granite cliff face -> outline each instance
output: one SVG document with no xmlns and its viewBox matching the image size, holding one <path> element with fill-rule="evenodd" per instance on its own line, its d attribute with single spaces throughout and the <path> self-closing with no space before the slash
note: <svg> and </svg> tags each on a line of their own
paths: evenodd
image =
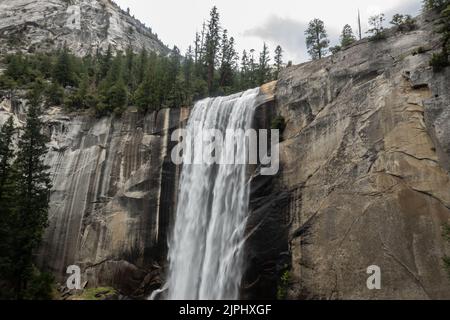
<svg viewBox="0 0 450 320">
<path fill-rule="evenodd" d="M 95 53 L 97 49 L 105 51 L 110 44 L 117 50 L 124 50 L 129 46 L 138 51 L 144 48 L 162 54 L 166 54 L 170 51 L 157 37 L 152 30 L 131 16 L 109 0 L 55 0 L 51 1 L 41 0 L 0 0 L 0 54 L 18 51 L 29 52 L 54 50 L 66 45 L 74 53 L 80 55 Z"/>
<path fill-rule="evenodd" d="M 290 68 L 284 71 L 277 84 L 275 110 L 287 120 L 287 126 L 281 146 L 281 173 L 273 178 L 256 177 L 253 182 L 252 218 L 248 229 L 260 224 L 259 229 L 248 242 L 249 267 L 245 288 L 248 296 L 273 297 L 282 272 L 287 271 L 289 282 L 285 284 L 286 298 L 294 299 L 450 299 L 450 281 L 441 258 L 450 254 L 450 244 L 442 237 L 442 225 L 450 222 L 450 179 L 449 174 L 450 138 L 450 68 L 436 75 L 429 66 L 431 52 L 440 45 L 433 31 L 434 23 L 419 17 L 420 29 L 406 34 L 390 32 L 388 40 L 375 42 L 361 41 L 350 48 L 330 57 Z M 368 277 L 367 268 L 373 265 L 380 266 L 382 274 L 382 290 L 368 290 L 366 284 Z M 259 124 L 266 122 L 267 110 L 260 110 Z M 416 54 L 420 45 L 428 52 Z"/>
<path fill-rule="evenodd" d="M 161 285 L 161 268 L 166 263 L 167 243 L 167 234 L 174 215 L 178 185 L 179 168 L 171 162 L 170 152 L 174 145 L 170 136 L 175 129 L 183 127 L 189 114 L 189 109 L 166 109 L 144 115 L 130 108 L 121 118 L 107 117 L 97 119 L 89 115 L 67 114 L 59 108 L 50 108 L 45 115 L 46 131 L 51 138 L 50 147 L 46 162 L 51 168 L 53 189 L 50 201 L 49 222 L 42 247 L 37 257 L 39 265 L 54 273 L 60 283 L 65 284 L 67 266 L 79 265 L 83 272 L 82 283 L 91 287 L 107 285 L 119 288 L 124 295 L 139 297 Z M 10 115 L 14 115 L 16 126 L 23 125 L 26 102 L 19 99 L 15 101 L 4 100 L 0 105 L 0 124 L 4 123 Z"/>
<path fill-rule="evenodd" d="M 264 86 L 255 118 L 255 128 L 269 128 L 274 115 L 282 115 L 288 124 L 280 147 L 282 168 L 277 176 L 262 177 L 251 170 L 252 184 L 246 253 L 247 270 L 242 287 L 242 298 L 274 298 L 281 292 L 284 299 L 450 299 L 450 282 L 441 258 L 450 254 L 450 245 L 442 236 L 442 225 L 450 222 L 450 68 L 438 74 L 432 72 L 428 62 L 439 41 L 433 30 L 433 22 L 419 17 L 419 29 L 406 33 L 390 32 L 386 40 L 375 42 L 363 40 L 334 56 L 285 69 L 278 82 Z M 58 108 L 50 108 L 45 115 L 46 129 L 51 137 L 50 152 L 46 161 L 51 167 L 54 187 L 51 199 L 50 222 L 38 260 L 56 274 L 59 281 L 64 282 L 67 265 L 78 264 L 83 268 L 83 282 L 88 286 L 114 286 L 130 297 L 143 297 L 161 286 L 164 280 L 167 249 L 167 235 L 173 225 L 180 169 L 170 162 L 170 134 L 174 129 L 184 126 L 189 115 L 189 109 L 167 109 L 144 115 L 130 108 L 121 118 L 107 117 L 97 119 L 85 114 L 68 114 Z M 18 124 L 24 120 L 25 101 L 11 101 L 6 98 L 0 105 L 0 123 L 13 113 Z M 382 274 L 382 290 L 368 290 L 366 269 L 372 265 L 380 266 Z M 418 47 L 424 47 L 425 53 L 417 54 Z M 282 274 L 288 275 L 283 283 L 279 280 Z"/>
</svg>

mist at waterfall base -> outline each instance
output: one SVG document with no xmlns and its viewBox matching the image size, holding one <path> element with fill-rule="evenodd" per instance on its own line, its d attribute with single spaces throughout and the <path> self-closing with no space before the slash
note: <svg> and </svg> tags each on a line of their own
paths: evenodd
<svg viewBox="0 0 450 320">
<path fill-rule="evenodd" d="M 236 165 L 200 164 L 184 164 L 182 171 L 175 225 L 169 243 L 169 267 L 167 281 L 163 290 L 165 298 L 172 300 L 238 300 L 243 270 L 243 250 L 249 198 L 249 189 L 246 165 L 242 165 L 248 156 L 248 144 L 236 140 L 235 145 Z M 210 98 L 197 102 L 193 109 L 186 130 L 194 136 L 203 130 L 217 129 L 223 132 L 229 130 L 250 129 L 255 110 L 255 100 L 259 93 L 259 88 L 226 97 Z M 194 153 L 203 151 L 198 148 L 194 148 Z M 191 140 L 198 143 L 200 137 Z"/>
</svg>

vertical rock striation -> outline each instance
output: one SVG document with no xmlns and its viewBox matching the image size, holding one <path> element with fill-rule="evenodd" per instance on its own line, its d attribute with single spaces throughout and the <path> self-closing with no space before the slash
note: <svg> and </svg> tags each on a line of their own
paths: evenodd
<svg viewBox="0 0 450 320">
<path fill-rule="evenodd" d="M 253 181 L 251 204 L 256 225 L 262 223 L 248 242 L 249 270 L 246 281 L 246 290 L 250 297 L 275 297 L 277 285 L 286 287 L 286 298 L 295 299 L 450 299 L 450 280 L 441 259 L 450 253 L 450 244 L 442 237 L 442 226 L 450 221 L 450 182 L 449 171 L 450 143 L 449 68 L 439 74 L 434 74 L 428 64 L 434 48 L 438 48 L 438 36 L 433 32 L 434 24 L 419 16 L 420 29 L 406 33 L 390 33 L 387 40 L 374 42 L 361 41 L 331 57 L 289 68 L 283 72 L 277 85 L 275 111 L 286 119 L 287 125 L 281 147 L 281 173 L 265 183 L 257 176 Z M 368 290 L 366 283 L 368 277 L 367 268 L 372 265 L 380 266 L 382 274 L 382 290 Z M 288 283 L 283 284 L 280 277 L 285 270 L 288 275 Z M 424 47 L 426 52 L 418 55 L 418 47 Z"/>
<path fill-rule="evenodd" d="M 73 264 L 79 265 L 84 272 L 84 278 L 90 286 L 111 285 L 121 289 L 125 294 L 138 295 L 153 281 L 159 281 L 148 277 L 159 276 L 157 270 L 164 264 L 167 248 L 167 231 L 172 219 L 178 185 L 177 168 L 170 160 L 170 136 L 173 130 L 184 124 L 188 114 L 186 109 L 164 109 L 145 116 L 132 110 L 126 112 L 121 119 L 106 117 L 98 120 L 87 116 L 67 116 L 57 110 L 46 115 L 51 142 L 47 163 L 51 167 L 53 188 L 49 216 L 49 223 L 39 261 L 58 276 L 58 280 L 63 280 L 66 267 Z"/>
</svg>

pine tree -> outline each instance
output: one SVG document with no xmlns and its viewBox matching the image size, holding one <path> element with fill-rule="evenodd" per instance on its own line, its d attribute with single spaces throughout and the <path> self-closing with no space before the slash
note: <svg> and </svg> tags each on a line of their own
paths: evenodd
<svg viewBox="0 0 450 320">
<path fill-rule="evenodd" d="M 129 46 L 126 51 L 125 58 L 125 64 L 124 68 L 125 70 L 124 75 L 124 79 L 126 84 L 131 91 L 134 91 L 136 88 L 136 80 L 134 70 L 134 65 L 135 55 L 131 46 Z"/>
<path fill-rule="evenodd" d="M 263 50 L 260 54 L 259 60 L 258 77 L 258 85 L 262 85 L 263 84 L 269 79 L 270 70 L 269 61 L 270 63 L 269 50 L 265 42 L 263 46 Z"/>
<path fill-rule="evenodd" d="M 120 115 L 124 111 L 128 104 L 128 91 L 122 76 L 119 78 L 114 84 L 108 91 L 107 103 L 111 110 L 113 110 L 116 115 Z"/>
<path fill-rule="evenodd" d="M 208 87 L 208 91 L 210 95 L 213 93 L 214 85 L 214 80 L 215 68 L 218 56 L 218 52 L 220 43 L 220 27 L 219 14 L 216 6 L 214 6 L 210 13 L 210 19 L 208 25 L 208 31 L 206 35 L 205 46 L 205 57 L 206 75 L 206 79 Z"/>
<path fill-rule="evenodd" d="M 2 127 L 0 131 L 0 210 L 5 207 L 2 201 L 3 197 L 3 193 L 7 184 L 10 175 L 12 160 L 14 156 L 14 151 L 12 143 L 13 135 L 15 131 L 14 122 L 11 116 L 7 121 Z"/>
<path fill-rule="evenodd" d="M 305 31 L 307 48 L 308 48 L 308 52 L 314 60 L 316 59 L 320 59 L 325 56 L 329 43 L 328 37 L 325 28 L 323 21 L 319 19 L 315 19 L 310 22 L 307 30 Z"/>
<path fill-rule="evenodd" d="M 31 76 L 28 63 L 28 59 L 20 53 L 7 56 L 7 61 L 8 65 L 5 71 L 5 76 L 9 77 L 19 84 L 25 84 L 31 81 Z"/>
<path fill-rule="evenodd" d="M 385 20 L 385 15 L 383 14 L 380 14 L 372 16 L 369 19 L 369 25 L 372 27 L 366 32 L 370 34 L 371 34 L 371 40 L 380 40 L 385 38 L 384 29 L 383 24 Z"/>
<path fill-rule="evenodd" d="M 15 194 L 14 173 L 12 164 L 14 156 L 13 141 L 13 136 L 15 132 L 14 122 L 12 117 L 10 117 L 0 130 L 0 281 L 7 282 L 11 277 L 12 265 L 13 267 L 11 241 L 13 237 L 12 222 L 14 218 L 14 205 L 16 198 Z M 0 291 L 0 299 L 12 298 L 9 293 Z"/>
<path fill-rule="evenodd" d="M 276 48 L 275 53 L 275 58 L 274 56 L 275 63 L 274 68 L 275 66 L 275 71 L 274 78 L 278 80 L 279 74 L 283 66 L 283 51 L 281 46 L 279 44 Z"/>
<path fill-rule="evenodd" d="M 57 60 L 53 72 L 53 79 L 57 82 L 63 87 L 70 86 L 75 86 L 77 85 L 75 73 L 70 54 L 69 53 L 68 49 L 65 45 L 64 48 L 59 52 Z"/>
<path fill-rule="evenodd" d="M 105 78 L 107 74 L 110 69 L 113 58 L 112 49 L 111 45 L 108 45 L 107 51 L 105 55 L 100 54 L 98 60 L 99 58 L 100 63 L 99 64 L 99 75 L 97 80 L 97 84 L 98 83 L 103 79 Z"/>
<path fill-rule="evenodd" d="M 256 62 L 255 61 L 255 49 L 251 49 L 250 52 L 249 64 L 250 68 L 249 77 L 249 86 L 251 87 L 255 87 L 258 85 L 257 82 L 257 71 L 258 66 Z"/>
<path fill-rule="evenodd" d="M 46 93 L 46 100 L 52 105 L 60 105 L 63 103 L 64 99 L 64 90 L 61 86 L 61 85 L 56 82 L 54 82 L 47 88 Z"/>
<path fill-rule="evenodd" d="M 194 54 L 192 50 L 192 46 L 189 46 L 187 52 L 186 51 L 186 56 L 182 67 L 183 71 L 184 84 L 189 95 L 192 93 L 192 85 L 194 74 L 194 64 L 195 66 Z"/>
<path fill-rule="evenodd" d="M 227 30 L 224 30 L 222 36 L 221 53 L 220 58 L 221 56 L 221 62 L 219 72 L 219 86 L 223 88 L 224 87 L 231 87 L 233 84 L 234 74 L 236 67 L 237 54 L 234 47 L 235 46 L 234 42 L 234 38 L 232 36 L 229 40 Z"/>
<path fill-rule="evenodd" d="M 28 102 L 32 105 L 39 106 L 43 101 L 43 94 L 46 90 L 46 84 L 43 79 L 39 78 L 38 78 L 30 85 L 30 89 L 26 96 L 28 100 Z"/>
<path fill-rule="evenodd" d="M 14 165 L 17 172 L 17 197 L 21 200 L 17 202 L 16 213 L 16 218 L 14 222 L 13 260 L 14 264 L 13 276 L 16 296 L 18 299 L 22 299 L 30 281 L 33 275 L 33 253 L 40 245 L 44 231 L 47 225 L 50 191 L 51 185 L 48 171 L 49 167 L 44 164 L 44 158 L 48 150 L 46 144 L 50 140 L 42 132 L 44 126 L 40 118 L 41 113 L 39 105 L 33 103 L 29 107 L 27 115 L 26 124 L 19 139 L 17 158 Z"/>
<path fill-rule="evenodd" d="M 206 28 L 206 24 L 207 23 L 203 22 L 202 27 L 202 29 L 200 37 L 200 45 L 198 55 L 198 60 L 196 66 L 196 77 L 200 77 L 206 81 L 207 76 L 206 75 L 206 37 L 207 33 Z"/>
<path fill-rule="evenodd" d="M 156 109 L 158 103 L 155 97 L 156 93 L 154 89 L 153 76 L 149 73 L 144 81 L 140 85 L 137 89 L 134 96 L 134 102 L 141 110 L 145 112 L 151 109 Z"/>
<path fill-rule="evenodd" d="M 341 41 L 341 45 L 342 47 L 346 47 L 350 45 L 356 41 L 356 39 L 353 33 L 353 31 L 350 25 L 346 24 L 343 28 L 340 39 Z"/>
<path fill-rule="evenodd" d="M 200 35 L 197 31 L 196 33 L 194 45 L 194 63 L 197 64 L 201 59 L 201 40 Z"/>
<path fill-rule="evenodd" d="M 171 91 L 169 92 L 168 97 L 166 102 L 166 106 L 170 108 L 174 108 L 178 107 L 183 106 L 186 100 L 186 93 L 187 95 L 186 89 L 181 78 L 182 77 L 177 77 L 172 85 Z"/>
<path fill-rule="evenodd" d="M 181 56 L 179 48 L 175 45 L 170 56 L 170 60 L 168 78 L 170 83 L 174 83 L 180 71 L 181 65 Z"/>
<path fill-rule="evenodd" d="M 249 60 L 246 49 L 245 51 L 244 49 L 241 60 L 241 73 L 240 71 L 241 79 L 241 89 L 243 89 L 244 90 L 249 88 L 249 75 L 250 71 Z"/>
<path fill-rule="evenodd" d="M 144 81 L 145 77 L 145 72 L 147 71 L 148 67 L 148 60 L 149 58 L 148 53 L 145 47 L 140 52 L 138 60 L 136 64 L 136 71 L 135 69 L 136 77 L 136 81 L 138 85 L 142 83 Z"/>
</svg>

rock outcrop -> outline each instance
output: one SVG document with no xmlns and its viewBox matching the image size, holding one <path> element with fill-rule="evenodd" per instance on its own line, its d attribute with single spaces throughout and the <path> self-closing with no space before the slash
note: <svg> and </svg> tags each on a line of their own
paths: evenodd
<svg viewBox="0 0 450 320">
<path fill-rule="evenodd" d="M 419 29 L 408 33 L 392 32 L 386 40 L 373 42 L 364 40 L 343 51 L 324 59 L 289 68 L 282 73 L 276 89 L 276 113 L 286 118 L 287 126 L 281 146 L 281 171 L 278 176 L 264 182 L 263 176 L 253 180 L 250 227 L 260 224 L 259 230 L 253 232 L 248 242 L 249 268 L 244 286 L 250 297 L 275 297 L 277 286 L 286 286 L 277 292 L 286 293 L 286 298 L 295 299 L 450 299 L 450 280 L 441 258 L 450 255 L 450 244 L 442 237 L 442 226 L 450 221 L 450 183 L 449 168 L 450 146 L 450 68 L 436 75 L 429 66 L 430 54 L 439 47 L 439 36 L 433 32 L 434 23 L 419 16 Z M 367 269 L 373 265 L 381 267 L 382 290 L 369 290 L 366 284 L 368 278 Z M 284 271 L 284 284 L 280 278 Z"/>
<path fill-rule="evenodd" d="M 124 11 L 110 0 L 55 0 L 51 1 L 41 0 L 0 0 L 0 54 L 19 51 L 27 52 L 44 51 L 50 51 L 63 47 L 65 43 L 69 49 L 77 55 L 94 54 L 98 48 L 104 52 L 110 44 L 114 49 L 123 51 L 130 45 L 136 52 L 145 48 L 163 55 L 171 52 L 150 29 Z"/>
</svg>

